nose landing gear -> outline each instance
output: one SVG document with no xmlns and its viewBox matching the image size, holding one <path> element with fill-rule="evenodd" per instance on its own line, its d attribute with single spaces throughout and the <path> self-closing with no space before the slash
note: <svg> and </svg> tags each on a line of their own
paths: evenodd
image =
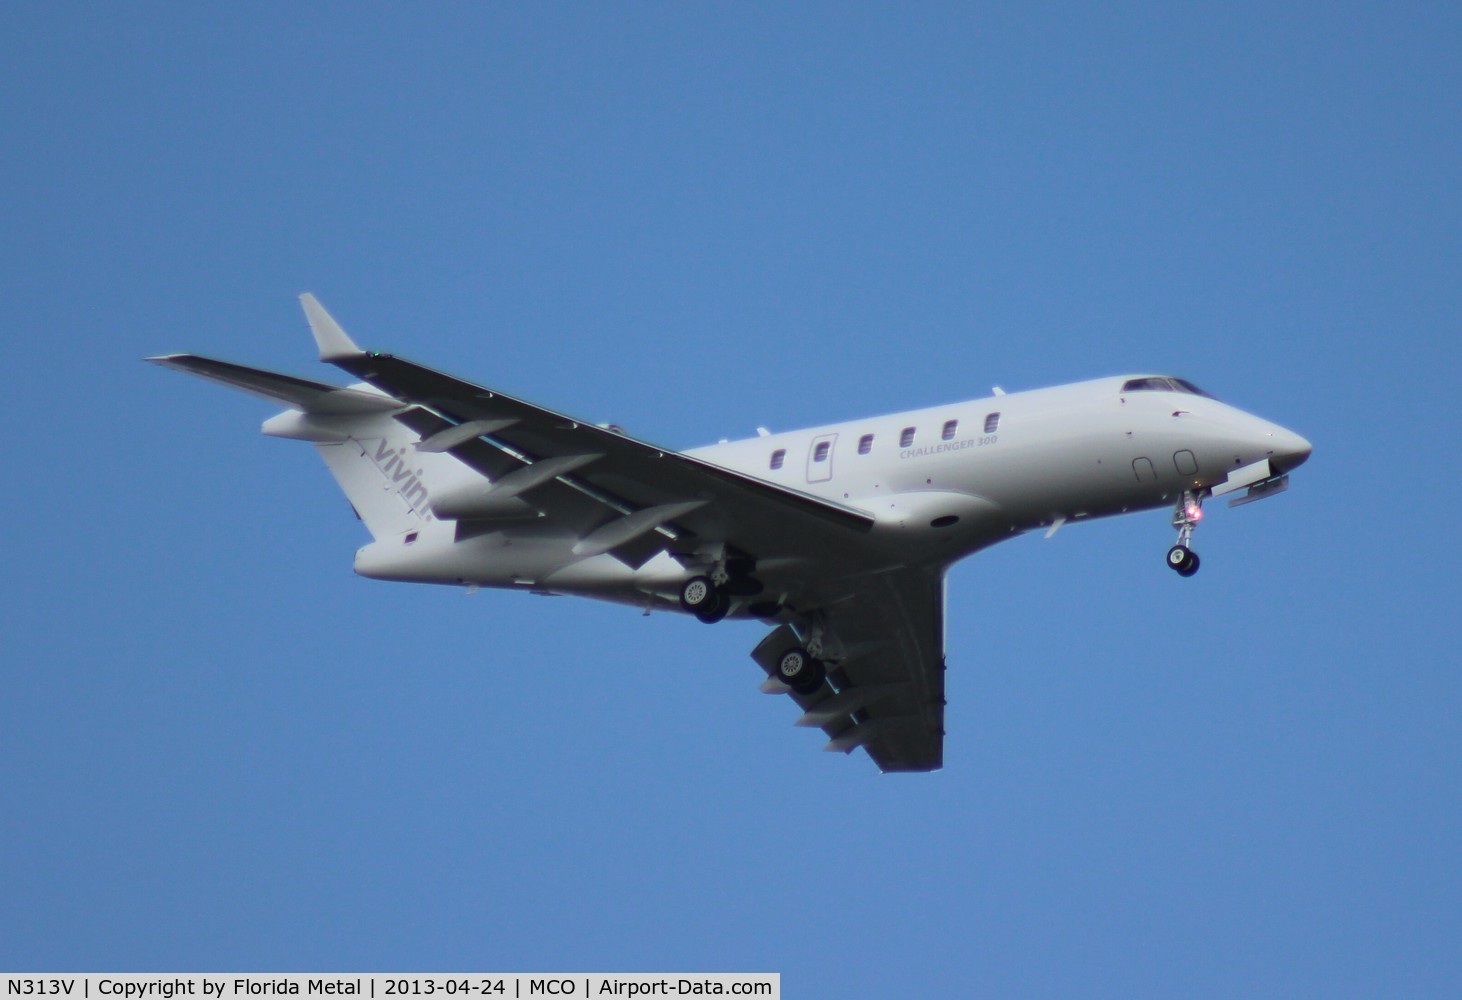
<svg viewBox="0 0 1462 1000">
<path fill-rule="evenodd" d="M 1167 557 L 1167 564 L 1178 573 L 1185 577 L 1191 576 L 1197 572 L 1200 562 L 1198 555 L 1184 545 L 1175 545 L 1169 551 Z"/>
<path fill-rule="evenodd" d="M 1201 495 L 1185 490 L 1176 505 L 1172 521 L 1173 526 L 1178 529 L 1177 543 L 1167 552 L 1167 565 L 1183 577 L 1190 577 L 1196 573 L 1200 564 L 1199 556 L 1189 547 L 1196 524 L 1203 518 Z"/>
</svg>

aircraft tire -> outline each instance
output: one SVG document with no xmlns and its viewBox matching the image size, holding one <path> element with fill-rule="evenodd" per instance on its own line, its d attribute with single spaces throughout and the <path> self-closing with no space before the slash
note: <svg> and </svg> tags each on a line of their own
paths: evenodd
<svg viewBox="0 0 1462 1000">
<path fill-rule="evenodd" d="M 724 590 L 716 587 L 713 591 L 712 603 L 693 610 L 692 612 L 702 623 L 713 624 L 724 619 L 731 608 L 731 600 Z"/>
<path fill-rule="evenodd" d="M 703 610 L 715 607 L 720 601 L 714 583 L 707 576 L 695 576 L 686 581 L 681 588 L 679 597 L 682 608 L 689 612 L 698 614 Z"/>
<path fill-rule="evenodd" d="M 1199 556 L 1187 547 L 1180 545 L 1175 545 L 1167 553 L 1167 565 L 1181 576 L 1189 577 L 1196 573 L 1200 564 Z"/>
<path fill-rule="evenodd" d="M 813 657 L 803 647 L 793 647 L 784 651 L 778 659 L 776 665 L 776 678 L 798 693 L 809 694 L 820 688 L 825 678 L 825 668 L 822 662 Z"/>
</svg>

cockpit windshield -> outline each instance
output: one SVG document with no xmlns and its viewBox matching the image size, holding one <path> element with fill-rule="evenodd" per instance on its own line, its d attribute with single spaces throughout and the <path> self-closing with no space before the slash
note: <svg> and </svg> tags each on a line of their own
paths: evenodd
<svg viewBox="0 0 1462 1000">
<path fill-rule="evenodd" d="M 1122 386 L 1121 393 L 1141 391 L 1171 391 L 1201 396 L 1209 398 L 1215 398 L 1191 382 L 1180 378 L 1156 377 L 1145 377 L 1129 380 Z"/>
</svg>

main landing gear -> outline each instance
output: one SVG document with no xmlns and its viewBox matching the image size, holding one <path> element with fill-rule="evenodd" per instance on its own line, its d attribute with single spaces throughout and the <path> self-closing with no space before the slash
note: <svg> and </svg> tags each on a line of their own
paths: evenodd
<svg viewBox="0 0 1462 1000">
<path fill-rule="evenodd" d="M 721 621 L 732 610 L 736 599 L 748 600 L 762 594 L 764 585 L 752 576 L 755 566 L 754 560 L 745 557 L 719 558 L 707 574 L 693 576 L 682 585 L 679 597 L 682 608 L 707 624 Z"/>
<path fill-rule="evenodd" d="M 814 657 L 804 648 L 797 646 L 785 650 L 776 661 L 775 678 L 800 694 L 810 694 L 821 688 L 826 676 L 826 668 L 822 661 Z"/>
<path fill-rule="evenodd" d="M 680 602 L 683 608 L 705 623 L 714 623 L 723 619 L 731 608 L 731 597 L 724 587 L 717 586 L 709 576 L 696 576 L 691 578 L 681 587 Z"/>
<path fill-rule="evenodd" d="M 1199 556 L 1189 547 L 1196 524 L 1203 518 L 1201 496 L 1190 491 L 1184 491 L 1175 508 L 1172 523 L 1178 530 L 1177 543 L 1167 552 L 1167 565 L 1183 577 L 1190 577 L 1197 572 L 1200 564 Z"/>
</svg>

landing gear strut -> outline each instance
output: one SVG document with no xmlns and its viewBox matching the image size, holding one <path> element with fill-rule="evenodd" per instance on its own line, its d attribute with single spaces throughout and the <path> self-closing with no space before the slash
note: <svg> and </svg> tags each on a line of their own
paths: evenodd
<svg viewBox="0 0 1462 1000">
<path fill-rule="evenodd" d="M 1172 523 L 1178 530 L 1177 543 L 1167 552 L 1167 565 L 1183 577 L 1190 577 L 1196 573 L 1200 564 L 1199 556 L 1189 547 L 1196 524 L 1203 518 L 1201 495 L 1186 490 L 1179 499 L 1174 512 Z"/>
</svg>

